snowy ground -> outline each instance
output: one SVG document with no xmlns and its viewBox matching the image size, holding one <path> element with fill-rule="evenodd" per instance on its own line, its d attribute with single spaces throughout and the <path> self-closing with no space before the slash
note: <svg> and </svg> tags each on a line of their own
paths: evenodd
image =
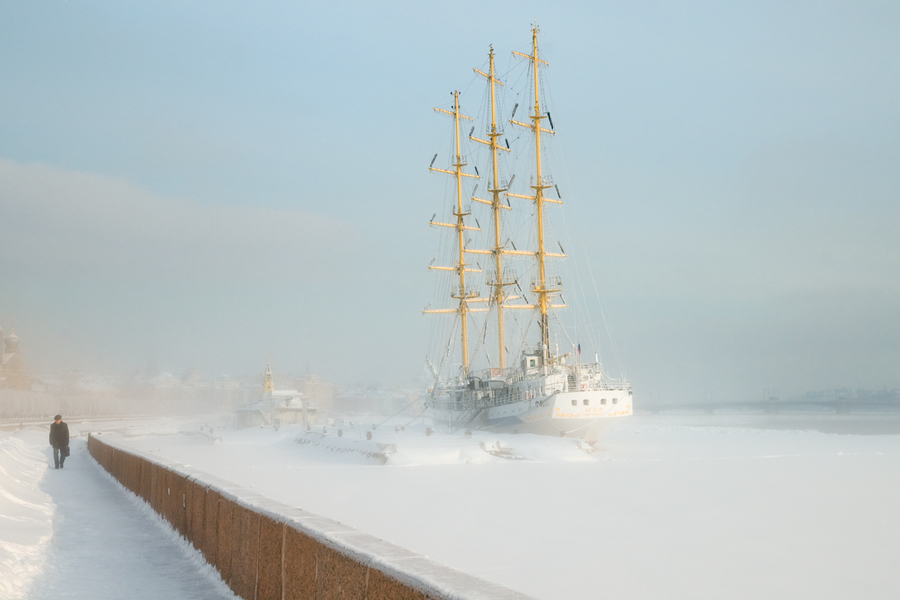
<svg viewBox="0 0 900 600">
<path fill-rule="evenodd" d="M 73 437 L 72 453 L 61 470 L 53 469 L 52 453 L 46 443 L 47 431 L 31 427 L 13 434 L 0 432 L 0 577 L 0 599 L 54 600 L 64 598 L 83 600 L 109 598 L 144 600 L 215 600 L 236 598 L 213 569 L 200 559 L 191 547 L 176 536 L 150 509 L 130 495 L 88 457 L 84 437 Z M 77 435 L 78 425 L 69 427 Z"/>
<path fill-rule="evenodd" d="M 12 598 L 21 596 L 43 568 L 52 536 L 52 522 L 54 507 L 51 497 L 40 489 L 41 480 L 47 469 L 45 457 L 25 441 L 0 434 L 0 598 Z"/>
<path fill-rule="evenodd" d="M 421 427 L 395 432 L 389 425 L 377 429 L 371 441 L 365 439 L 366 427 L 345 425 L 340 439 L 332 427 L 326 436 L 293 429 L 234 431 L 225 417 L 118 424 L 83 424 L 82 430 L 118 429 L 104 434 L 136 449 L 168 458 L 247 486 L 285 502 L 336 519 L 470 573 L 545 599 L 648 598 L 900 598 L 900 511 L 900 435 L 862 435 L 868 431 L 899 431 L 897 418 L 772 416 L 636 416 L 624 419 L 602 438 L 593 454 L 573 440 L 522 435 L 425 435 Z M 42 582 L 31 597 L 53 597 L 53 579 L 65 580 L 47 564 L 64 563 L 63 539 L 87 539 L 85 531 L 67 531 L 58 514 L 85 521 L 84 504 L 97 503 L 124 507 L 133 525 L 112 525 L 88 546 L 111 546 L 137 552 L 146 546 L 130 537 L 136 531 L 162 531 L 153 518 L 119 493 L 76 446 L 65 472 L 47 471 L 38 488 L 55 502 L 52 543 L 35 542 L 35 568 Z M 41 441 L 21 433 L 0 435 L 33 453 L 41 448 Z M 96 496 L 66 498 L 74 487 L 56 475 L 78 479 L 78 486 L 97 490 Z M 167 599 L 200 597 L 184 587 L 165 593 Z M 158 542 L 173 545 L 170 555 L 187 551 L 165 532 Z M 192 562 L 172 558 L 179 566 L 201 569 Z M 91 569 L 71 563 L 69 575 Z M 116 534 L 121 541 L 110 544 L 104 536 Z M 138 562 L 151 568 L 146 552 Z"/>
</svg>

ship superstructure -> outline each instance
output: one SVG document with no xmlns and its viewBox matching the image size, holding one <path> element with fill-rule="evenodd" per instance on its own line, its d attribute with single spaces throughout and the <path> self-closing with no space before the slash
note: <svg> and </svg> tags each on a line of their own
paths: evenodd
<svg viewBox="0 0 900 600">
<path fill-rule="evenodd" d="M 436 168 L 432 158 L 431 170 L 452 175 L 455 180 L 454 222 L 431 221 L 432 225 L 455 229 L 454 265 L 431 265 L 430 269 L 455 272 L 455 284 L 450 294 L 455 307 L 427 309 L 423 313 L 452 313 L 458 326 L 460 354 L 459 371 L 445 374 L 451 342 L 436 366 L 428 361 L 436 381 L 427 396 L 436 424 L 453 430 L 462 427 L 571 436 L 594 440 L 611 417 L 632 415 L 632 394 L 629 382 L 608 378 L 599 362 L 582 363 L 579 343 L 575 352 L 560 354 L 551 337 L 551 312 L 565 307 L 561 277 L 551 275 L 547 261 L 566 258 L 564 251 L 550 252 L 545 243 L 545 211 L 549 205 L 562 205 L 558 189 L 544 171 L 543 138 L 555 135 L 551 115 L 541 104 L 541 68 L 548 64 L 539 55 L 537 26 L 533 26 L 531 53 L 513 52 L 515 56 L 528 61 L 533 101 L 527 122 L 515 119 L 516 103 L 508 121 L 512 126 L 530 131 L 534 157 L 530 175 L 529 193 L 511 192 L 516 173 L 502 182 L 499 155 L 511 149 L 498 122 L 497 86 L 503 85 L 495 72 L 495 53 L 490 49 L 488 71 L 474 70 L 488 81 L 490 113 L 485 139 L 470 134 L 468 139 L 490 150 L 489 198 L 478 198 L 476 186 L 464 203 L 465 179 L 481 179 L 475 166 L 474 174 L 462 169 L 466 167 L 460 134 L 460 120 L 472 120 L 460 112 L 460 92 L 454 92 L 453 110 L 434 109 L 453 116 L 455 123 L 455 155 L 449 169 Z M 488 354 L 490 367 L 474 370 L 470 350 L 470 318 L 477 312 L 491 312 L 496 344 Z M 508 334 L 504 318 L 505 311 L 525 311 L 534 314 L 539 328 L 539 341 L 528 345 L 527 328 L 521 339 L 519 358 L 508 365 Z M 533 247 L 518 249 L 504 228 L 503 211 L 516 211 L 510 199 L 530 203 L 533 210 Z M 475 248 L 469 243 L 468 232 L 482 231 L 476 219 L 470 224 L 471 210 L 466 208 L 469 201 L 490 206 L 491 231 L 490 248 Z M 533 275 L 530 285 L 523 286 L 515 271 L 506 267 L 506 258 L 529 261 Z M 478 263 L 473 261 L 479 254 L 489 258 L 490 266 L 484 279 L 485 295 L 465 275 L 483 273 Z M 486 325 L 476 343 L 485 342 Z M 554 199 L 546 193 L 553 188 L 557 193 Z"/>
</svg>

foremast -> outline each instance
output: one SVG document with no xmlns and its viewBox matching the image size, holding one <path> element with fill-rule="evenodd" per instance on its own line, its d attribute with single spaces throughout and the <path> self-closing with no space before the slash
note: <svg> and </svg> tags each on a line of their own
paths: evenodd
<svg viewBox="0 0 900 600">
<path fill-rule="evenodd" d="M 456 266 L 429 265 L 429 269 L 437 270 L 454 271 L 458 272 L 459 284 L 459 292 L 450 296 L 458 301 L 458 307 L 451 309 L 425 309 L 422 313 L 457 313 L 461 324 L 461 361 L 464 379 L 469 373 L 468 330 L 468 313 L 485 309 L 473 309 L 468 307 L 469 302 L 476 300 L 479 295 L 477 291 L 469 291 L 466 287 L 466 272 L 480 272 L 480 270 L 467 268 L 465 260 L 465 230 L 480 231 L 480 228 L 467 225 L 464 220 L 470 213 L 463 210 L 463 177 L 476 178 L 479 176 L 466 173 L 461 169 L 467 164 L 462 159 L 460 132 L 460 119 L 472 120 L 471 118 L 460 113 L 459 100 L 459 92 L 454 90 L 454 104 L 452 112 L 441 108 L 434 108 L 435 111 L 453 116 L 455 127 L 455 161 L 451 164 L 453 170 L 437 168 L 430 165 L 430 171 L 446 173 L 454 176 L 456 181 L 457 195 L 456 207 L 453 214 L 456 218 L 456 223 L 447 223 L 431 220 L 431 225 L 456 229 L 458 254 Z"/>
<path fill-rule="evenodd" d="M 554 288 L 547 284 L 546 258 L 565 258 L 564 254 L 546 252 L 544 234 L 544 204 L 548 202 L 562 205 L 561 199 L 550 199 L 545 196 L 544 191 L 554 186 L 543 177 L 541 150 L 541 133 L 554 135 L 555 131 L 543 127 L 541 121 L 547 118 L 552 128 L 552 119 L 541 111 L 539 80 L 539 64 L 549 65 L 546 61 L 539 58 L 537 37 L 539 29 L 535 23 L 532 30 L 533 35 L 531 56 L 514 50 L 513 54 L 530 60 L 533 68 L 534 106 L 530 124 L 510 119 L 511 123 L 533 130 L 535 145 L 535 181 L 530 187 L 535 191 L 533 196 L 506 193 L 508 196 L 532 200 L 536 203 L 538 248 L 535 254 L 538 266 L 538 279 L 532 285 L 532 292 L 538 295 L 537 307 L 540 313 L 541 351 L 546 365 L 551 362 L 550 349 L 549 312 L 550 308 L 565 308 L 563 304 L 552 304 L 551 298 L 562 291 L 558 281 Z"/>
</svg>

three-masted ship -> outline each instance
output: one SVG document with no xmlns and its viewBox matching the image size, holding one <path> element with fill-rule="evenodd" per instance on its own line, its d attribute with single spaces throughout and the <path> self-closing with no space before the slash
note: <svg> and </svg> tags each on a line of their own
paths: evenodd
<svg viewBox="0 0 900 600">
<path fill-rule="evenodd" d="M 451 116 L 455 123 L 455 155 L 449 169 L 435 167 L 433 158 L 430 170 L 451 175 L 455 181 L 454 218 L 443 221 L 431 220 L 431 225 L 455 230 L 452 265 L 432 265 L 428 268 L 452 273 L 451 308 L 427 308 L 422 312 L 455 315 L 454 330 L 438 369 L 429 361 L 435 381 L 427 393 L 435 425 L 453 430 L 465 427 L 511 432 L 572 436 L 593 441 L 611 419 L 632 414 L 632 391 L 628 381 L 608 377 L 599 361 L 582 363 L 580 344 L 564 355 L 551 342 L 551 311 L 563 308 L 561 279 L 550 274 L 547 261 L 566 258 L 564 251 L 550 252 L 545 244 L 545 210 L 548 204 L 563 204 L 557 189 L 544 172 L 541 139 L 555 134 L 551 116 L 541 105 L 541 68 L 547 64 L 538 53 L 538 27 L 533 26 L 531 54 L 512 52 L 529 63 L 529 79 L 533 79 L 534 102 L 528 122 L 515 120 L 516 104 L 508 122 L 530 134 L 534 152 L 529 193 L 521 194 L 510 190 L 516 174 L 501 182 L 499 154 L 511 150 L 497 119 L 497 86 L 503 85 L 494 72 L 495 54 L 491 47 L 488 72 L 473 69 L 488 82 L 491 124 L 486 128 L 488 140 L 473 136 L 474 126 L 468 139 L 489 148 L 491 168 L 487 188 L 490 198 L 482 198 L 464 193 L 466 179 L 481 179 L 477 169 L 469 173 L 462 149 L 461 121 L 473 120 L 460 111 L 460 92 L 454 92 L 452 110 L 434 109 Z M 470 348 L 470 321 L 475 313 L 489 313 L 496 336 L 496 352 L 491 352 L 489 367 L 474 368 Z M 503 315 L 508 311 L 532 311 L 540 331 L 540 339 L 529 343 L 526 333 L 522 336 L 519 355 L 507 365 L 507 335 Z M 504 228 L 501 213 L 515 210 L 509 199 L 531 203 L 534 210 L 530 230 L 534 232 L 529 249 L 518 249 Z M 482 230 L 477 221 L 470 223 L 469 200 L 490 206 L 492 247 L 485 249 L 470 247 L 468 233 Z M 505 266 L 508 260 L 529 261 L 534 275 L 529 290 L 534 301 L 529 303 L 525 289 L 513 270 Z M 490 293 L 483 294 L 466 277 L 483 271 L 471 257 L 484 254 L 490 262 L 485 283 Z M 443 364 L 456 340 L 461 352 L 458 370 L 447 376 Z M 546 192 L 555 188 L 558 197 L 552 199 Z"/>
</svg>

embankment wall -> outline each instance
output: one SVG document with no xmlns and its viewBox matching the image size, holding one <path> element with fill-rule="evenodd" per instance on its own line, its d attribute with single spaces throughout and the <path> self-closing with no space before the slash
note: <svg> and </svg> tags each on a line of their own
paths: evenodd
<svg viewBox="0 0 900 600">
<path fill-rule="evenodd" d="M 461 572 L 332 520 L 277 502 L 252 491 L 190 468 L 157 458 L 146 457 L 105 436 L 91 434 L 88 440 L 88 448 L 92 457 L 127 489 L 145 501 L 204 556 L 236 594 L 246 600 L 427 600 L 526 600 L 532 597 Z"/>
</svg>

